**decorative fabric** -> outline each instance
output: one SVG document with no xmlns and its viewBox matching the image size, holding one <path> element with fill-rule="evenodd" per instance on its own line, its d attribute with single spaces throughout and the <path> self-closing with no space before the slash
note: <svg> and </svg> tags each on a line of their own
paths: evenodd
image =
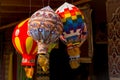
<svg viewBox="0 0 120 80">
<path fill-rule="evenodd" d="M 50 71 L 49 70 L 45 71 L 44 72 L 42 68 L 39 64 L 39 62 L 37 62 L 37 68 L 35 76 L 36 76 L 35 79 L 36 80 L 50 80 Z"/>
<path fill-rule="evenodd" d="M 62 29 L 63 25 L 59 16 L 48 6 L 46 7 L 45 7 L 35 12 L 31 17 L 28 23 L 29 30 L 30 34 L 35 41 L 38 42 L 38 53 L 45 53 L 49 51 L 47 51 L 48 49 L 48 45 L 52 43 L 56 42 L 56 39 L 57 41 L 59 37 L 62 33 Z"/>
<path fill-rule="evenodd" d="M 24 66 L 34 66 L 35 64 L 35 59 L 37 52 L 37 43 L 33 40 L 31 36 L 29 36 L 28 29 L 28 25 L 27 24 L 29 19 L 27 19 L 25 20 L 16 26 L 13 32 L 12 39 L 13 44 L 15 48 L 19 53 L 20 54 L 22 55 L 22 63 L 20 63 Z"/>
<path fill-rule="evenodd" d="M 45 71 L 46 72 L 49 68 L 48 69 L 49 65 L 48 66 L 49 62 L 49 58 L 48 51 L 50 51 L 53 49 L 48 47 L 53 44 L 57 41 L 59 37 L 62 33 L 63 29 L 62 30 L 63 26 L 62 22 L 61 20 L 58 14 L 57 14 L 48 6 L 45 7 L 37 11 L 31 16 L 29 21 L 28 24 L 29 31 L 32 38 L 37 42 L 38 46 L 38 52 L 39 56 L 43 56 L 40 58 L 38 58 L 39 63 L 41 64 L 38 64 L 42 67 L 43 71 Z M 48 57 L 45 56 L 48 55 Z"/>
<path fill-rule="evenodd" d="M 87 29 L 84 19 L 84 17 L 81 11 L 80 10 L 80 9 L 73 5 L 66 2 L 64 4 L 59 7 L 56 11 L 56 12 L 61 18 L 64 26 L 63 30 L 63 34 L 62 39 L 69 47 L 69 43 L 71 44 L 72 42 L 72 44 L 76 43 L 80 43 L 79 44 L 83 42 L 86 38 L 87 34 Z"/>
<path fill-rule="evenodd" d="M 71 68 L 75 69 L 79 67 L 79 64 L 80 52 L 79 48 L 86 39 L 87 37 L 87 29 L 84 19 L 84 17 L 81 11 L 80 10 L 80 9 L 73 5 L 66 2 L 58 8 L 55 12 L 61 17 L 63 24 L 64 28 L 63 26 L 63 33 L 60 37 L 60 38 L 67 46 L 67 51 L 70 58 L 70 62 Z"/>
<path fill-rule="evenodd" d="M 28 22 L 29 18 L 23 21 L 15 27 L 15 28 L 12 35 L 12 41 L 13 45 L 18 52 L 22 57 L 22 60 L 21 65 L 24 66 L 24 67 L 26 74 L 27 79 L 28 78 L 32 78 L 33 74 L 34 71 L 33 66 L 35 66 L 35 58 L 37 54 L 37 44 L 32 38 L 29 34 L 28 29 Z M 28 67 L 29 65 L 30 67 L 31 68 Z"/>
</svg>

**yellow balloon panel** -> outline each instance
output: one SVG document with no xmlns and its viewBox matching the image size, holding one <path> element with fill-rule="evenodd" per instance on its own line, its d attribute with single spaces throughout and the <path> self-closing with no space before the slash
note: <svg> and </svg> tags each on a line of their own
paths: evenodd
<svg viewBox="0 0 120 80">
<path fill-rule="evenodd" d="M 33 41 L 32 37 L 27 37 L 26 42 L 26 50 L 28 54 L 29 54 L 32 48 L 33 42 Z"/>
<path fill-rule="evenodd" d="M 15 37 L 15 42 L 16 46 L 20 52 L 22 55 L 23 53 L 20 42 L 19 37 Z"/>
<path fill-rule="evenodd" d="M 38 48 L 39 47 L 35 47 L 35 51 L 34 49 L 33 54 L 36 54 L 36 52 Z"/>
<path fill-rule="evenodd" d="M 24 24 L 29 18 L 21 22 L 18 26 L 18 28 L 22 27 Z"/>
</svg>

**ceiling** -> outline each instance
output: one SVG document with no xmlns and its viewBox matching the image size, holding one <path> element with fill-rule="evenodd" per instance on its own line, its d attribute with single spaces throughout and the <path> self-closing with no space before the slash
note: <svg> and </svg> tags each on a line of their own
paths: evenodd
<svg viewBox="0 0 120 80">
<path fill-rule="evenodd" d="M 37 10 L 45 6 L 50 5 L 51 8 L 55 9 L 61 5 L 66 1 L 75 5 L 77 5 L 85 3 L 91 0 L 0 0 L 0 31 L 10 27 L 14 26 L 20 22 L 20 21 L 25 19 L 31 16 L 32 14 L 33 13 Z"/>
</svg>

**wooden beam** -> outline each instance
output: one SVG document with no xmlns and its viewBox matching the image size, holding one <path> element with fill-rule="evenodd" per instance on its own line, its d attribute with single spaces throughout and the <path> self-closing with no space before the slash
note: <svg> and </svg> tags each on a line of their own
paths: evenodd
<svg viewBox="0 0 120 80">
<path fill-rule="evenodd" d="M 80 63 L 92 63 L 92 58 L 87 57 L 83 58 L 85 57 L 81 57 L 79 60 Z"/>
<path fill-rule="evenodd" d="M 8 6 L 9 7 L 13 6 L 22 7 L 31 7 L 29 6 L 34 7 L 39 7 L 39 8 L 43 6 L 44 5 L 36 4 L 32 4 L 31 2 L 31 5 L 27 4 L 20 4 L 16 3 L 18 4 L 11 3 L 13 4 L 9 3 L 11 4 L 5 3 L 1 3 L 1 7 L 4 6 Z M 75 5 L 77 5 L 85 3 L 90 1 L 92 0 L 80 0 L 72 3 Z M 61 0 L 60 2 L 64 2 L 65 1 Z M 53 2 L 54 2 L 54 1 L 53 0 Z"/>
<path fill-rule="evenodd" d="M 14 6 L 19 7 L 31 7 L 29 6 L 34 7 L 39 7 L 43 5 L 34 5 L 36 4 L 32 5 L 20 4 L 13 4 L 1 3 L 1 7 L 7 6 L 8 7 L 16 7 Z"/>
<path fill-rule="evenodd" d="M 86 3 L 92 0 L 80 0 L 75 2 L 74 1 L 73 5 L 77 5 L 76 6 L 81 4 Z"/>
<path fill-rule="evenodd" d="M 7 25 L 1 26 L 0 29 L 1 30 L 12 27 L 18 24 L 20 21 L 16 21 L 16 22 L 11 23 Z"/>
<path fill-rule="evenodd" d="M 7 7 L 12 6 L 16 6 L 29 7 L 29 5 L 19 4 L 7 4 L 3 3 L 5 4 L 1 3 L 1 6 L 9 6 Z M 19 21 L 18 22 L 14 22 L 7 25 L 2 26 L 1 25 L 0 30 L 11 27 L 17 24 Z M 92 0 L 80 0 L 76 2 L 73 2 L 73 5 L 79 5 L 90 1 Z M 4 11 L 1 13 L 16 13 L 16 11 Z M 26 11 L 17 11 L 17 13 L 26 13 Z M 37 5 L 32 5 L 32 7 L 40 7 L 40 4 L 39 6 Z"/>
</svg>

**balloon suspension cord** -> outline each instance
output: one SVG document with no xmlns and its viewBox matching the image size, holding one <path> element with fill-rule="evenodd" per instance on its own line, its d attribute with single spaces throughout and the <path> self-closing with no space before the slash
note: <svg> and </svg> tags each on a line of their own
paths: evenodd
<svg viewBox="0 0 120 80">
<path fill-rule="evenodd" d="M 29 0 L 29 18 L 31 15 L 31 0 Z"/>
<path fill-rule="evenodd" d="M 42 0 L 43 8 L 44 6 L 44 0 Z"/>
<path fill-rule="evenodd" d="M 50 4 L 50 0 L 48 0 L 48 7 Z"/>
</svg>

